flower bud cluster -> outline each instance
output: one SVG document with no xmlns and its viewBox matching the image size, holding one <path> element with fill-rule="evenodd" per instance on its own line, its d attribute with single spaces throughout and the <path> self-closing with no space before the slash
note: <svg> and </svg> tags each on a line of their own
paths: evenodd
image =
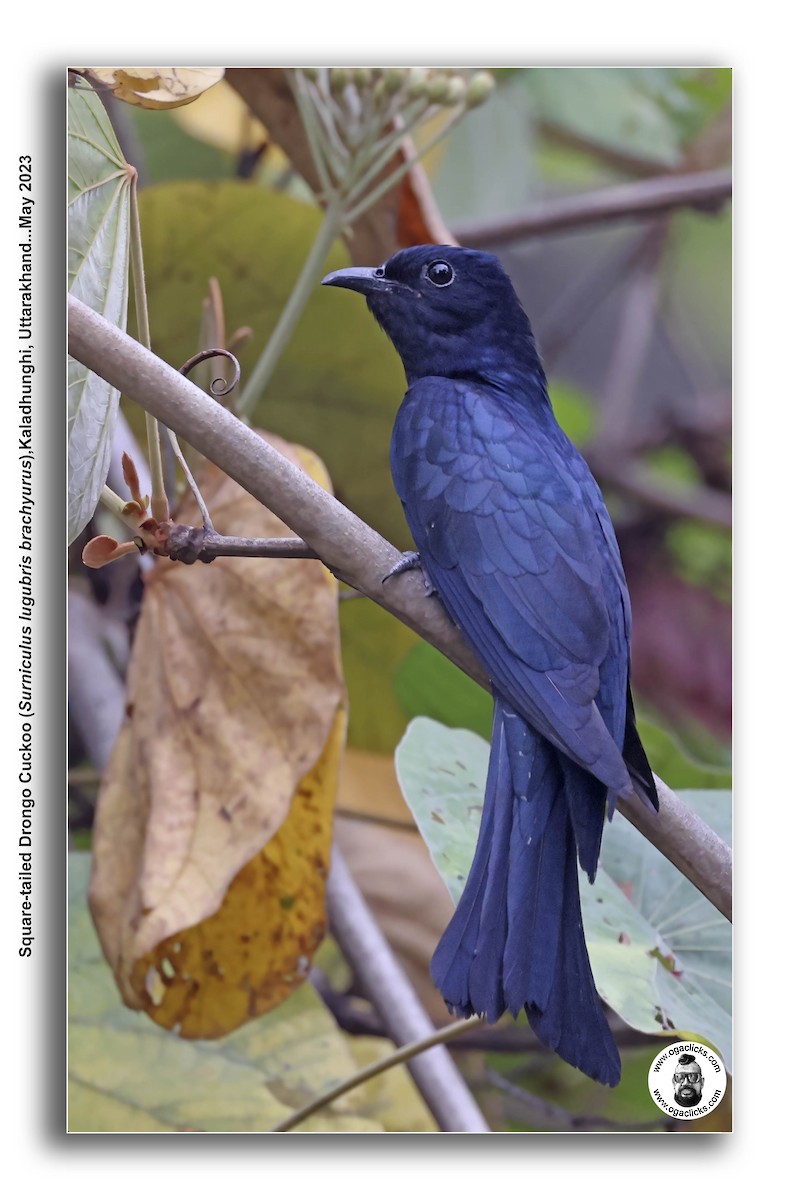
<svg viewBox="0 0 800 1200">
<path fill-rule="evenodd" d="M 374 103 L 387 102 L 397 97 L 402 107 L 407 103 L 425 99 L 431 106 L 456 107 L 463 104 L 468 108 L 477 107 L 488 98 L 494 87 L 494 79 L 490 72 L 481 70 L 443 68 L 349 68 L 337 67 L 328 69 L 311 67 L 302 69 L 304 76 L 312 83 L 324 89 L 327 75 L 327 88 L 331 96 L 340 97 L 351 86 L 362 98 L 369 95 Z"/>
<path fill-rule="evenodd" d="M 428 68 L 307 67 L 287 72 L 310 142 L 327 205 L 338 195 L 350 216 L 367 208 L 395 180 L 397 171 L 406 171 L 413 160 L 407 157 L 401 167 L 391 167 L 402 141 L 440 113 L 432 128 L 431 140 L 424 144 L 424 136 L 415 138 L 418 146 L 417 157 L 431 148 L 470 110 L 486 101 L 494 88 L 494 78 L 488 71 L 472 69 Z"/>
</svg>

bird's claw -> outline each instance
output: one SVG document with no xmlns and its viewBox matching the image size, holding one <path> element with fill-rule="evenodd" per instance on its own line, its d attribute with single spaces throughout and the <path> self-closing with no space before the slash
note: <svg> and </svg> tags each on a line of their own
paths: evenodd
<svg viewBox="0 0 800 1200">
<path fill-rule="evenodd" d="M 420 555 L 417 551 L 409 551 L 403 553 L 398 561 L 383 578 L 382 583 L 385 585 L 389 579 L 411 570 L 417 570 L 421 572 L 427 597 L 433 595 L 436 591 L 423 567 Z"/>
</svg>

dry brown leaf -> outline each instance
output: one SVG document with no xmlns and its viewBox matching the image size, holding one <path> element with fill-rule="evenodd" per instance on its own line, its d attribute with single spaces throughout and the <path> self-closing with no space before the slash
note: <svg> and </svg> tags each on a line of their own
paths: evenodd
<svg viewBox="0 0 800 1200">
<path fill-rule="evenodd" d="M 77 68 L 79 72 L 104 90 L 110 90 L 116 98 L 137 106 L 150 109 L 169 109 L 188 104 L 221 80 L 224 75 L 224 68 L 186 68 L 182 67 L 164 68 L 149 67 L 141 68 L 106 68 Z"/>
<path fill-rule="evenodd" d="M 317 765 L 301 780 L 287 816 L 277 833 L 231 882 L 219 910 L 185 934 L 169 937 L 134 963 L 131 986 L 154 1021 L 167 1028 L 179 1028 L 183 1037 L 217 1038 L 284 1001 L 305 979 L 313 956 L 325 934 L 325 892 L 332 813 L 338 778 L 338 766 L 346 731 L 345 711 L 339 708 L 325 749 Z"/>
<path fill-rule="evenodd" d="M 161 559 L 149 578 L 129 671 L 127 719 L 114 750 L 101 793 L 95 829 L 90 905 L 100 939 L 125 1001 L 171 1027 L 178 1021 L 185 1036 L 218 1036 L 281 1001 L 301 980 L 324 930 L 324 882 L 329 854 L 333 800 L 344 733 L 344 694 L 339 653 L 337 586 L 327 569 L 314 561 L 221 559 L 209 565 L 184 566 Z M 208 463 L 199 481 L 217 528 L 228 535 L 286 537 L 287 528 L 219 470 Z M 270 436 L 270 443 L 325 484 L 323 467 L 313 454 Z M 180 522 L 199 523 L 193 503 L 175 515 Z"/>
</svg>

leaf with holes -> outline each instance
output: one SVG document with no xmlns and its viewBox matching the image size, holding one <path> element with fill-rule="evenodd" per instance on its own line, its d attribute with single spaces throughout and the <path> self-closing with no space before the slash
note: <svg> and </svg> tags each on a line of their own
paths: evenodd
<svg viewBox="0 0 800 1200">
<path fill-rule="evenodd" d="M 358 1068 L 339 1029 L 312 987 L 306 984 L 275 1011 L 212 1044 L 186 1042 L 121 1005 L 112 975 L 102 957 L 85 902 L 90 856 L 73 852 L 69 857 L 69 954 L 68 1103 L 70 1132 L 254 1132 L 268 1130 L 292 1110 L 355 1073 Z M 358 1088 L 300 1126 L 305 1131 L 381 1132 L 386 1127 L 382 1115 L 392 1097 L 370 1098 Z M 426 1129 L 418 1100 L 414 1128 Z"/>
<path fill-rule="evenodd" d="M 187 566 L 162 559 L 149 574 L 127 682 L 127 715 L 103 782 L 93 836 L 94 866 L 90 897 L 98 932 L 125 1002 L 186 1037 L 217 1037 L 280 1003 L 302 983 L 325 929 L 325 888 L 339 760 L 344 742 L 344 691 L 339 652 L 337 583 L 321 563 L 307 560 L 222 558 L 210 564 Z M 285 537 L 287 528 L 217 468 L 208 463 L 197 479 L 216 524 L 233 536 Z M 272 444 L 324 485 L 328 482 L 321 462 L 307 451 L 272 438 Z M 194 503 L 188 500 L 175 517 L 192 525 L 200 522 Z"/>
<path fill-rule="evenodd" d="M 189 104 L 220 81 L 224 74 L 224 68 L 188 68 L 184 67 L 162 68 L 106 68 L 86 69 L 87 76 L 101 87 L 110 90 L 115 97 L 127 103 L 149 109 L 171 109 Z"/>
</svg>

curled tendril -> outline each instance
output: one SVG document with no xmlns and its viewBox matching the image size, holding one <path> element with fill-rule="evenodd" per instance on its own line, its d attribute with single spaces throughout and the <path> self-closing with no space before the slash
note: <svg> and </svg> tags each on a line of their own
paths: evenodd
<svg viewBox="0 0 800 1200">
<path fill-rule="evenodd" d="M 235 370 L 234 378 L 230 383 L 223 378 L 214 379 L 210 386 L 211 394 L 216 398 L 220 398 L 228 394 L 236 387 L 240 380 L 241 372 L 240 364 L 234 354 L 226 349 L 216 348 L 210 348 L 197 353 L 184 363 L 179 369 L 179 373 L 186 376 L 200 363 L 214 357 L 226 357 L 234 364 Z"/>
</svg>

